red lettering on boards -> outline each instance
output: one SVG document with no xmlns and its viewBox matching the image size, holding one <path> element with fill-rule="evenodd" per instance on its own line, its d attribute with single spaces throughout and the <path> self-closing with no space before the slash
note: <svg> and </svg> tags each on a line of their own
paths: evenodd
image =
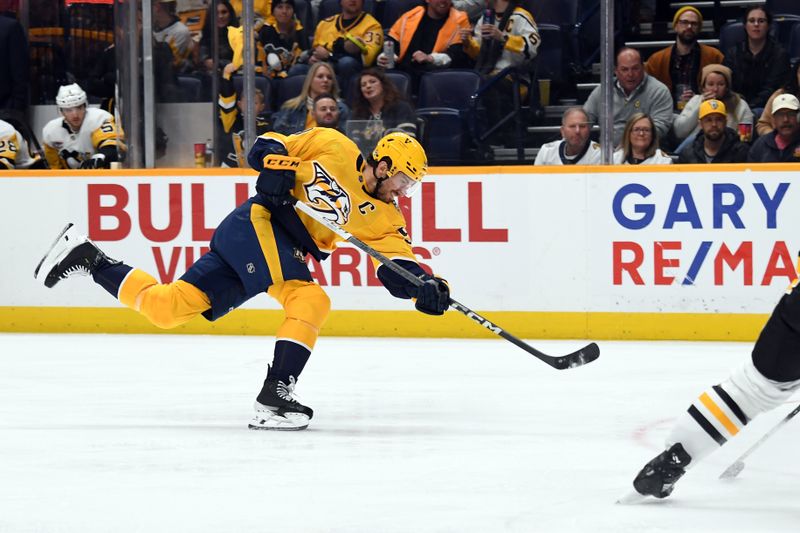
<svg viewBox="0 0 800 533">
<path fill-rule="evenodd" d="M 129 201 L 129 195 L 127 189 L 121 185 L 111 184 L 89 184 L 87 188 L 87 200 L 88 212 L 87 216 L 89 237 L 97 241 L 120 241 L 129 235 L 132 227 L 131 216 L 124 210 Z M 115 219 L 116 223 L 112 229 L 103 229 L 102 222 L 103 217 Z M 103 198 L 111 198 L 114 202 L 109 205 L 103 205 Z"/>
</svg>

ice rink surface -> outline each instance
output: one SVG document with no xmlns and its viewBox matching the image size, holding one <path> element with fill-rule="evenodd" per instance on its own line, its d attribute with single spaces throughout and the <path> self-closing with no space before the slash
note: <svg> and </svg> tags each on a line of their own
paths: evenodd
<svg viewBox="0 0 800 533">
<path fill-rule="evenodd" d="M 272 337 L 0 335 L 0 533 L 49 532 L 456 532 L 795 532 L 800 530 L 799 420 L 790 422 L 748 459 L 746 469 L 732 483 L 717 480 L 720 472 L 793 408 L 788 404 L 753 421 L 743 433 L 682 478 L 671 499 L 635 506 L 614 505 L 641 466 L 659 451 L 671 422 L 707 387 L 726 378 L 728 371 L 749 356 L 749 343 L 600 342 L 601 358 L 585 367 L 558 372 L 503 340 L 422 340 L 322 338 L 297 386 L 301 401 L 316 410 L 308 430 L 297 432 L 250 431 L 246 427 L 271 355 Z M 531 341 L 534 346 L 553 355 L 578 349 L 583 341 Z"/>
</svg>

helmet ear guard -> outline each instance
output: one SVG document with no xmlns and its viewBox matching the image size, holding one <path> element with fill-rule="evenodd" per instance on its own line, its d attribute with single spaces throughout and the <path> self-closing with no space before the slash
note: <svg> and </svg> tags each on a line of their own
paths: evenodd
<svg viewBox="0 0 800 533">
<path fill-rule="evenodd" d="M 72 108 L 87 104 L 87 97 L 86 92 L 76 83 L 60 86 L 56 98 L 56 103 L 59 109 Z"/>
<path fill-rule="evenodd" d="M 424 149 L 416 139 L 403 132 L 392 132 L 380 139 L 372 153 L 372 159 L 376 162 L 386 161 L 389 168 L 385 177 L 389 178 L 398 172 L 401 172 L 417 183 L 421 182 L 428 170 L 427 159 Z"/>
</svg>

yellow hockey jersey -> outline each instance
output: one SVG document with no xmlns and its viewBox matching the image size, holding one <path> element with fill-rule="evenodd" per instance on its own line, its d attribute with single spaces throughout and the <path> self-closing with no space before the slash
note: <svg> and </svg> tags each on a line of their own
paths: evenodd
<svg viewBox="0 0 800 533">
<path fill-rule="evenodd" d="M 313 40 L 312 48 L 319 46 L 325 47 L 328 51 L 333 52 L 335 42 L 340 39 L 346 39 L 348 35 L 361 38 L 366 46 L 361 55 L 364 66 L 371 66 L 383 48 L 383 30 L 379 22 L 369 13 L 363 12 L 347 26 L 343 26 L 341 14 L 326 18 L 318 23 Z"/>
<path fill-rule="evenodd" d="M 365 163 L 357 146 L 343 134 L 334 129 L 321 127 L 307 130 L 288 136 L 273 132 L 264 133 L 260 138 L 276 140 L 285 146 L 289 155 L 300 158 L 302 162 L 296 172 L 296 181 L 292 194 L 359 239 L 391 259 L 405 259 L 417 262 L 405 226 L 405 219 L 396 203 L 387 203 L 373 197 L 367 193 L 362 173 Z M 303 213 L 298 211 L 301 220 L 319 249 L 330 254 L 342 238 Z"/>
<path fill-rule="evenodd" d="M 54 119 L 47 123 L 43 129 L 42 140 L 44 147 L 46 160 L 51 168 L 79 168 L 82 161 L 90 158 L 102 148 L 109 146 L 121 146 L 121 135 L 116 126 L 114 118 L 111 114 L 101 109 L 88 107 L 81 128 L 74 133 L 62 117 Z"/>
</svg>

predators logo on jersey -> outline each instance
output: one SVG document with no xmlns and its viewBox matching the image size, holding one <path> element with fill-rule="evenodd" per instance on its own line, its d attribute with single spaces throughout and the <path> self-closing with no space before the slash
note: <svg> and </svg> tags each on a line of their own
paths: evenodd
<svg viewBox="0 0 800 533">
<path fill-rule="evenodd" d="M 352 207 L 351 199 L 349 195 L 320 163 L 313 161 L 313 179 L 303 185 L 311 206 L 328 220 L 342 226 L 348 222 Z"/>
</svg>

